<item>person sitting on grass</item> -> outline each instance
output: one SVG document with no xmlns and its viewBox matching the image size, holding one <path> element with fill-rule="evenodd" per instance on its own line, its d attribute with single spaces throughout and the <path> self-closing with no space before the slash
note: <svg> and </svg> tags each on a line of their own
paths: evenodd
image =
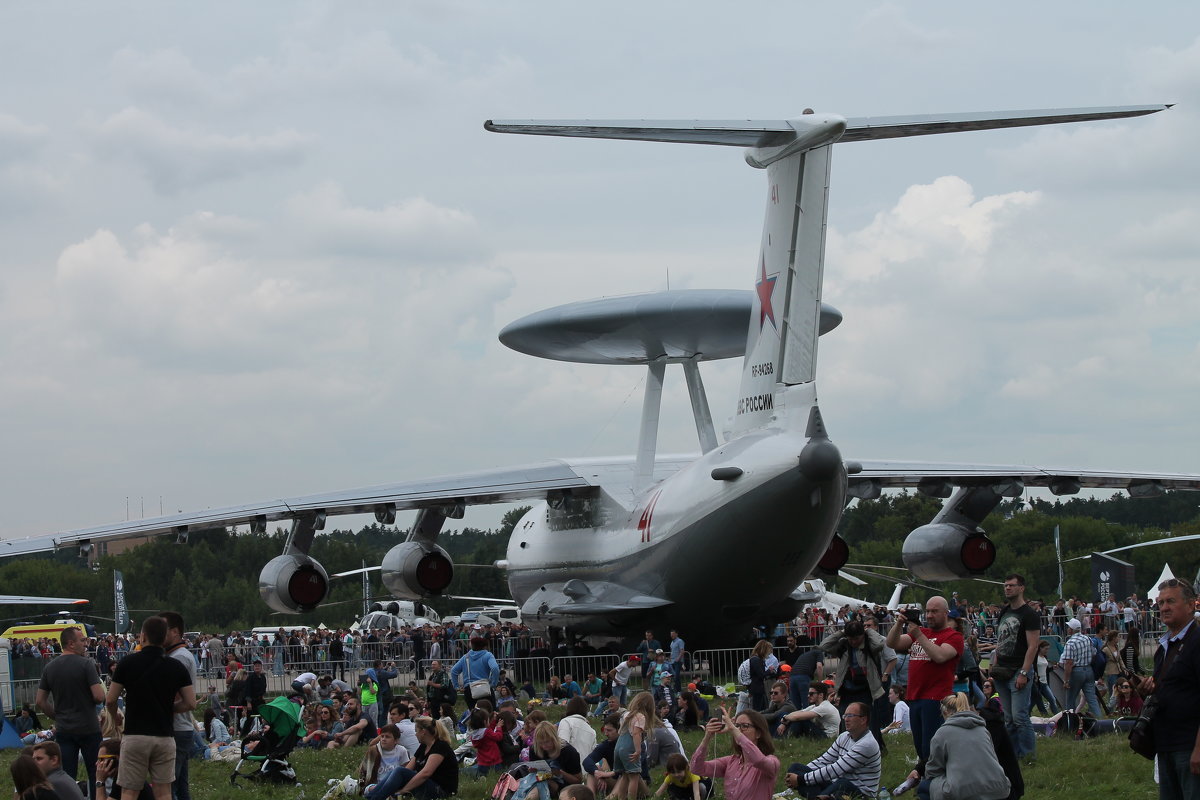
<svg viewBox="0 0 1200 800">
<path fill-rule="evenodd" d="M 467 725 L 468 740 L 475 751 L 475 765 L 467 770 L 471 776 L 477 778 L 485 777 L 490 770 L 503 771 L 500 743 L 504 736 L 503 724 L 499 717 L 485 708 L 486 701 L 480 700 L 475 708 L 471 710 Z"/>
<path fill-rule="evenodd" d="M 691 772 L 688 760 L 681 754 L 671 754 L 667 760 L 663 783 L 655 793 L 655 797 L 660 797 L 665 791 L 671 800 L 703 800 L 709 796 L 712 786 L 712 780 L 709 776 L 702 778 Z"/>
<path fill-rule="evenodd" d="M 407 765 L 411 760 L 411 755 L 403 745 L 399 744 L 399 730 L 395 724 L 387 724 L 380 728 L 379 734 L 368 746 L 359 767 L 360 785 L 365 786 L 383 781 L 398 767 Z"/>
</svg>

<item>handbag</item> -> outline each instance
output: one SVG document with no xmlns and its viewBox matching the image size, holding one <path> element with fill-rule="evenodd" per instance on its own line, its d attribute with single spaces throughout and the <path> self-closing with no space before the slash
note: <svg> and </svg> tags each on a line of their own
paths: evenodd
<svg viewBox="0 0 1200 800">
<path fill-rule="evenodd" d="M 1157 708 L 1157 700 L 1153 694 L 1145 699 L 1140 713 L 1129 733 L 1129 746 L 1133 751 L 1149 760 L 1154 760 L 1156 753 L 1155 741 L 1151 724 Z"/>
<path fill-rule="evenodd" d="M 468 685 L 468 690 L 472 700 L 491 694 L 492 688 L 489 679 L 479 679 L 469 680 Z M 470 678 L 471 668 L 471 663 L 468 656 L 466 667 L 467 665 L 468 678 Z"/>
</svg>

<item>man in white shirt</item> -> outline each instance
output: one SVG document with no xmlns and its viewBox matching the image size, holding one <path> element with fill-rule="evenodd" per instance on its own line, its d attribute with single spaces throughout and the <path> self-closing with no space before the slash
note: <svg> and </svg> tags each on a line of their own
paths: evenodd
<svg viewBox="0 0 1200 800">
<path fill-rule="evenodd" d="M 640 657 L 636 655 L 630 655 L 627 660 L 619 663 L 610 673 L 614 697 L 618 697 L 620 705 L 625 707 L 628 691 L 628 682 L 636 666 L 640 661 Z"/>
<path fill-rule="evenodd" d="M 836 707 L 827 699 L 829 687 L 821 682 L 810 685 L 808 692 L 809 707 L 792 712 L 782 717 L 776 732 L 780 735 L 803 736 L 814 738 L 833 738 L 837 736 L 841 725 L 841 716 Z"/>
</svg>

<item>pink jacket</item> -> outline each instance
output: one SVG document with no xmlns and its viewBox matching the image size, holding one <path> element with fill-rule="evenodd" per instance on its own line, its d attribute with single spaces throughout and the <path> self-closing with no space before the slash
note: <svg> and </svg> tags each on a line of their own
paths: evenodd
<svg viewBox="0 0 1200 800">
<path fill-rule="evenodd" d="M 693 753 L 690 764 L 692 772 L 697 775 L 725 779 L 724 794 L 726 800 L 771 800 L 774 790 L 780 765 L 779 759 L 772 755 L 765 755 L 738 730 L 733 735 L 742 752 L 741 756 L 735 754 L 719 758 L 711 761 L 707 760 L 706 746 L 703 742 Z"/>
</svg>

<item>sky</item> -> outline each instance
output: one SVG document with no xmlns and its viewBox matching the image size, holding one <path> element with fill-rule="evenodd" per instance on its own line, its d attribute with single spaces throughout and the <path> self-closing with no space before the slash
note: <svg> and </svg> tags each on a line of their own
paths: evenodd
<svg viewBox="0 0 1200 800">
<path fill-rule="evenodd" d="M 1183 2 L 1153 4 L 770 3 L 734 13 L 727 3 L 438 2 L 4 4 L 0 16 L 0 226 L 0 493 L 5 507 L 0 538 L 34 535 L 148 516 L 572 456 L 633 453 L 644 370 L 535 360 L 502 347 L 495 335 L 509 321 L 558 303 L 667 288 L 751 288 L 766 185 L 735 148 L 505 136 L 484 132 L 486 118 L 780 119 L 811 109 L 854 116 L 1169 103 L 1171 111 L 1127 121 L 835 145 L 823 298 L 846 315 L 841 327 L 821 340 L 818 379 L 824 421 L 844 456 L 1199 473 L 1200 235 L 1200 5 Z M 668 369 L 660 452 L 697 450 L 682 374 Z M 702 366 L 717 426 L 733 411 L 739 362 Z M 462 524 L 490 527 L 495 510 L 472 510 Z"/>
</svg>

